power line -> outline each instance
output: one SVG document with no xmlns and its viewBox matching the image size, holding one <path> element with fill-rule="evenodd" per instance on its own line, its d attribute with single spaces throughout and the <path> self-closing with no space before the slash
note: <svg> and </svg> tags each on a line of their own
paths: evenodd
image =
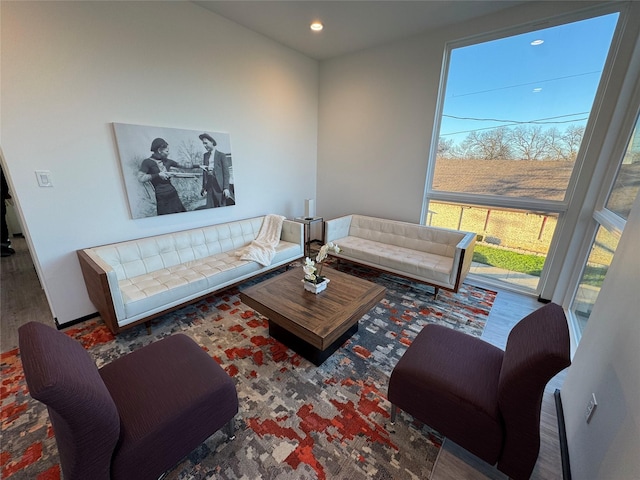
<svg viewBox="0 0 640 480">
<path fill-rule="evenodd" d="M 583 76 L 602 73 L 600 69 L 596 71 L 586 72 L 543 80 L 511 85 L 473 92 L 465 93 L 456 95 L 452 93 L 451 98 L 456 98 L 491 92 L 520 87 L 522 86 L 533 85 L 554 81 Z"/>
<path fill-rule="evenodd" d="M 440 133 L 440 136 L 456 135 L 458 134 L 476 132 L 476 131 L 491 130 L 509 126 L 522 124 L 523 122 L 518 123 L 511 123 L 490 127 L 481 128 L 468 130 L 449 133 Z M 577 122 L 586 120 L 589 118 L 587 117 L 584 118 L 561 121 L 551 122 L 547 122 L 547 124 L 560 124 Z"/>
<path fill-rule="evenodd" d="M 483 121 L 506 122 L 512 124 L 538 124 L 559 123 L 563 122 L 546 122 L 547 120 L 551 120 L 568 117 L 580 115 L 588 115 L 589 111 L 570 114 L 568 114 L 538 119 L 525 121 L 502 119 L 487 118 L 465 117 L 444 114 L 441 116 L 449 118 L 462 120 Z"/>
</svg>

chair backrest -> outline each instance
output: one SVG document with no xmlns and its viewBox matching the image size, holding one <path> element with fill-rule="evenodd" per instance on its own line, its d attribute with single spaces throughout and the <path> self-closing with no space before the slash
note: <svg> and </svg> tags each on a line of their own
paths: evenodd
<svg viewBox="0 0 640 480">
<path fill-rule="evenodd" d="M 537 459 L 539 451 L 539 436 L 541 403 L 545 387 L 549 380 L 559 372 L 570 365 L 570 340 L 567 322 L 563 309 L 558 305 L 550 303 L 525 317 L 509 333 L 498 385 L 498 404 L 504 422 L 505 434 L 505 442 L 497 467 L 512 478 L 529 478 Z"/>
<path fill-rule="evenodd" d="M 47 405 L 58 448 L 64 479 L 108 479 L 110 474 L 110 463 L 120 432 L 120 421 L 117 409 L 91 357 L 81 344 L 53 328 L 37 322 L 31 322 L 19 328 L 19 347 L 26 380 L 31 396 Z"/>
</svg>

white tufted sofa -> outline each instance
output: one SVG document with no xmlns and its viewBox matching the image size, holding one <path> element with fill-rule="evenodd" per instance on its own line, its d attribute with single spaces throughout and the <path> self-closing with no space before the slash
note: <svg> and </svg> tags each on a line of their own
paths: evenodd
<svg viewBox="0 0 640 480">
<path fill-rule="evenodd" d="M 280 241 L 271 265 L 264 267 L 253 261 L 241 260 L 235 253 L 256 238 L 265 217 L 254 218 L 79 250 L 78 256 L 89 296 L 108 327 L 114 333 L 143 322 L 194 301 L 215 291 L 229 287 L 252 277 L 286 265 L 303 256 L 303 224 L 284 219 Z"/>
<path fill-rule="evenodd" d="M 475 233 L 433 227 L 353 214 L 327 221 L 325 225 L 325 241 L 337 243 L 341 250 L 339 254 L 331 253 L 335 257 L 376 268 L 400 276 L 426 283 L 435 286 L 435 296 L 440 288 L 456 292 L 470 269 L 476 238 Z"/>
</svg>

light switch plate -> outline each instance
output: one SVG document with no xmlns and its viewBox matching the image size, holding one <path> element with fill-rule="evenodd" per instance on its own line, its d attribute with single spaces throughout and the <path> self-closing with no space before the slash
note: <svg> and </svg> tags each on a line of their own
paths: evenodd
<svg viewBox="0 0 640 480">
<path fill-rule="evenodd" d="M 51 172 L 47 170 L 36 170 L 35 172 L 39 187 L 53 187 L 52 181 L 51 178 Z"/>
</svg>

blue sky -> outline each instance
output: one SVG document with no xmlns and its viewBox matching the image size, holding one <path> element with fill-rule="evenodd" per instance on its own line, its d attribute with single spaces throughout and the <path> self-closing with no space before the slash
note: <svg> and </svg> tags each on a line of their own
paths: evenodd
<svg viewBox="0 0 640 480">
<path fill-rule="evenodd" d="M 459 144 L 470 131 L 503 125 L 509 122 L 484 121 L 455 119 L 448 116 L 484 119 L 494 119 L 525 122 L 553 117 L 562 117 L 550 121 L 570 121 L 574 124 L 586 124 L 587 113 L 591 108 L 619 15 L 616 13 L 461 48 L 454 49 L 451 54 L 440 135 Z M 543 128 L 557 127 L 562 130 L 572 123 L 542 124 Z M 530 45 L 535 40 L 544 40 L 540 45 Z"/>
</svg>

